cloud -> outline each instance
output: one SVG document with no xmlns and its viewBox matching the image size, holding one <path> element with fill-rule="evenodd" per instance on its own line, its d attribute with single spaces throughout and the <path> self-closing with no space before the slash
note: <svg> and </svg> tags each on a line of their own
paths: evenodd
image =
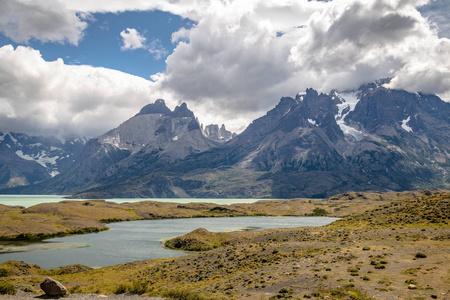
<svg viewBox="0 0 450 300">
<path fill-rule="evenodd" d="M 169 54 L 168 50 L 164 47 L 159 39 L 155 39 L 149 44 L 148 49 L 148 51 L 152 54 L 155 60 L 159 60 L 165 57 Z"/>
<path fill-rule="evenodd" d="M 146 48 L 145 44 L 146 40 L 146 38 L 139 33 L 136 29 L 132 28 L 126 28 L 126 30 L 123 30 L 120 34 L 123 40 L 123 46 L 120 48 L 123 50 L 133 50 L 142 48 Z"/>
<path fill-rule="evenodd" d="M 394 77 L 391 87 L 414 91 L 435 92 L 450 101 L 449 39 L 439 37 L 431 24 L 416 9 L 428 2 L 423 0 L 346 0 L 326 2 L 255 1 L 238 2 L 211 2 L 209 7 L 201 11 L 198 23 L 191 29 L 182 29 L 172 35 L 172 41 L 179 44 L 166 61 L 167 67 L 165 74 L 159 77 L 160 88 L 175 92 L 178 98 L 185 99 L 198 111 L 214 112 L 212 119 L 227 123 L 245 119 L 249 120 L 273 107 L 281 96 L 293 96 L 296 92 L 312 87 L 326 93 L 333 89 L 350 89 L 371 81 L 386 77 Z"/>
<path fill-rule="evenodd" d="M 165 47 L 164 47 L 159 39 L 153 39 L 150 43 L 146 44 L 146 38 L 139 33 L 136 29 L 132 28 L 126 28 L 126 30 L 123 30 L 120 34 L 123 39 L 123 45 L 121 48 L 121 50 L 147 49 L 152 55 L 155 60 L 159 60 L 167 56 L 169 53 Z"/>
<path fill-rule="evenodd" d="M 150 97 L 149 102 L 161 96 L 171 103 L 187 102 L 205 124 L 222 122 L 237 131 L 275 105 L 281 96 L 293 96 L 299 91 L 312 87 L 324 92 L 334 89 L 356 88 L 361 84 L 385 77 L 394 77 L 390 87 L 436 93 L 450 101 L 450 60 L 448 32 L 449 22 L 445 12 L 450 7 L 431 0 L 346 0 L 333 1 L 251 0 L 242 1 L 188 0 L 169 1 L 164 0 L 65 0 L 58 15 L 68 14 L 72 16 L 101 12 L 120 12 L 134 10 L 161 10 L 194 20 L 196 24 L 191 28 L 182 28 L 171 35 L 176 48 L 166 59 L 166 71 L 152 76 L 152 82 L 104 69 L 85 66 L 73 69 L 61 61 L 45 62 L 29 48 L 15 50 L 16 57 L 25 56 L 27 64 L 32 65 L 31 56 L 40 64 L 36 71 L 49 76 L 56 82 L 31 76 L 17 77 L 12 67 L 4 66 L 2 82 L 12 81 L 10 89 L 2 88 L 0 96 L 0 108 L 5 115 L 21 117 L 23 113 L 12 99 L 20 99 L 20 103 L 25 102 L 25 95 L 38 98 L 28 108 L 23 104 L 25 115 L 35 120 L 27 110 L 35 109 L 55 123 L 74 128 L 74 120 L 68 112 L 75 112 L 76 118 L 85 121 L 95 115 L 99 121 L 110 110 L 121 122 L 144 105 L 138 97 Z M 147 41 L 135 30 L 134 40 L 129 42 L 127 49 L 145 48 L 158 60 L 168 54 L 157 40 Z M 56 108 L 57 88 L 68 93 L 62 97 L 68 109 L 65 117 L 71 122 L 66 122 L 50 109 L 46 112 L 44 102 Z M 83 29 L 78 19 L 71 22 L 74 35 L 60 34 L 58 40 L 79 41 Z M 50 40 L 43 33 L 32 31 L 22 36 L 29 38 L 40 36 L 42 40 Z M 112 124 L 108 116 L 101 128 L 106 128 Z M 129 38 L 133 35 L 132 28 L 122 32 Z M 18 18 L 17 22 L 31 24 L 24 18 Z M 120 103 L 131 97 L 131 105 Z M 59 77 L 67 78 L 68 83 L 58 81 Z M 84 75 L 90 77 L 87 84 L 82 79 Z M 75 80 L 69 80 L 71 73 L 75 73 Z M 23 2 L 7 0 L 6 4 Z M 82 126 L 91 127 L 77 121 Z"/>
<path fill-rule="evenodd" d="M 36 134 L 53 134 L 63 136 L 67 134 L 75 133 L 89 137 L 95 137 L 115 127 L 138 112 L 140 108 L 158 98 L 167 96 L 152 91 L 152 82 L 139 77 L 108 69 L 85 66 L 65 65 L 62 59 L 49 62 L 42 59 L 39 51 L 26 47 L 20 46 L 15 49 L 10 45 L 0 47 L 0 127 L 2 131 L 12 131 Z"/>
<path fill-rule="evenodd" d="M 418 8 L 422 15 L 428 18 L 432 24 L 438 31 L 438 36 L 443 37 L 450 38 L 450 24 L 448 16 L 450 15 L 450 1 L 432 0 L 428 3 Z"/>
<path fill-rule="evenodd" d="M 42 0 L 36 1 L 14 0 L 2 0 L 0 3 L 0 32 L 15 42 L 27 42 L 33 38 L 45 42 L 67 42 L 76 46 L 82 37 L 87 24 L 80 19 L 73 10 L 68 9 L 63 3 L 57 0 Z"/>
</svg>

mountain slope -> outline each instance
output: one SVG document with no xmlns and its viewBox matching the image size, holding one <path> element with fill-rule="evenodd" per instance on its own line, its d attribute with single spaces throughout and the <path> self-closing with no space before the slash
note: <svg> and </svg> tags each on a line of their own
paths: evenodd
<svg viewBox="0 0 450 300">
<path fill-rule="evenodd" d="M 28 191 L 75 193 L 75 197 L 86 198 L 131 197 L 216 197 L 257 198 L 326 197 L 340 192 L 374 190 L 409 190 L 421 188 L 450 188 L 447 172 L 450 168 L 450 105 L 433 95 L 418 94 L 384 88 L 385 80 L 360 87 L 357 91 L 332 92 L 325 94 L 309 89 L 295 98 L 285 97 L 264 116 L 253 121 L 246 130 L 227 142 L 217 143 L 205 137 L 194 115 L 184 104 L 171 111 L 166 107 L 162 99 L 145 107 L 134 117 L 97 139 L 87 144 L 81 161 L 69 171 L 38 186 L 29 187 Z M 208 127 L 214 132 L 219 128 Z"/>
<path fill-rule="evenodd" d="M 325 197 L 335 193 L 353 190 L 409 190 L 418 188 L 449 187 L 447 173 L 449 169 L 450 105 L 432 95 L 415 94 L 385 88 L 378 82 L 353 91 L 341 93 L 334 91 L 329 94 L 320 94 L 311 89 L 295 98 L 282 98 L 277 106 L 266 115 L 256 120 L 242 133 L 224 145 L 167 165 L 159 166 L 150 174 L 143 170 L 128 178 L 120 185 L 110 184 L 80 195 L 87 196 L 92 192 L 106 191 L 116 196 L 119 190 L 132 190 L 136 194 L 150 187 L 160 186 L 161 195 L 168 195 L 162 191 L 178 190 L 180 195 L 199 197 L 269 197 L 284 198 L 304 196 L 309 197 Z"/>
<path fill-rule="evenodd" d="M 82 159 L 75 164 L 70 170 L 48 181 L 34 185 L 15 189 L 3 190 L 2 193 L 45 193 L 70 194 L 85 190 L 104 186 L 109 183 L 122 182 L 142 170 L 152 171 L 156 165 L 164 165 L 184 158 L 189 155 L 202 152 L 218 145 L 219 144 L 205 137 L 192 111 L 188 109 L 185 102 L 172 111 L 167 107 L 162 99 L 144 107 L 139 113 L 116 128 L 95 139 L 90 140 L 86 145 L 81 154 Z M 129 193 L 124 189 L 124 196 L 150 196 L 146 194 L 135 194 Z"/>
<path fill-rule="evenodd" d="M 66 171 L 71 168 L 74 163 L 78 158 L 86 142 L 86 138 L 75 137 L 71 137 L 64 140 L 60 140 L 53 137 L 43 137 L 31 136 L 20 133 L 0 133 L 0 167 L 1 173 L 0 184 L 0 188 L 19 186 L 26 185 L 45 180 L 58 174 Z"/>
</svg>

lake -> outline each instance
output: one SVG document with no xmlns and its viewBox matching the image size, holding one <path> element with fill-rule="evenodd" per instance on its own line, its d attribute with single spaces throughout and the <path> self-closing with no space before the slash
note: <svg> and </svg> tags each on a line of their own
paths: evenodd
<svg viewBox="0 0 450 300">
<path fill-rule="evenodd" d="M 15 206 L 17 205 L 20 206 L 28 207 L 42 203 L 52 203 L 67 200 L 81 201 L 85 201 L 87 199 L 65 199 L 63 195 L 0 195 L 0 204 Z M 226 205 L 237 203 L 253 203 L 261 199 L 227 199 L 185 198 L 116 198 L 112 199 L 105 199 L 108 201 L 118 203 L 133 202 L 148 201 L 167 202 L 180 203 L 203 202 L 219 204 Z"/>
<path fill-rule="evenodd" d="M 167 249 L 161 247 L 161 241 L 173 237 L 185 234 L 198 228 L 205 228 L 210 231 L 217 232 L 240 230 L 260 230 L 272 228 L 288 228 L 304 226 L 322 226 L 337 220 L 337 218 L 321 217 L 236 217 L 232 218 L 198 218 L 136 221 L 107 224 L 111 229 L 104 232 L 50 239 L 37 243 L 0 243 L 0 252 L 21 251 L 27 251 L 0 254 L 0 263 L 10 260 L 17 260 L 39 265 L 44 268 L 49 269 L 74 264 L 80 264 L 95 267 L 101 267 L 141 260 L 149 259 L 178 257 L 186 253 Z"/>
</svg>

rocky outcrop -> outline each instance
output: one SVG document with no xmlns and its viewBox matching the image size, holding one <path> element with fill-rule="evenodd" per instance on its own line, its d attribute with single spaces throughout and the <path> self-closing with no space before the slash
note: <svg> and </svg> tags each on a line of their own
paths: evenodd
<svg viewBox="0 0 450 300">
<path fill-rule="evenodd" d="M 227 130 L 224 124 L 222 124 L 220 128 L 217 124 L 209 124 L 211 125 L 207 125 L 203 130 L 203 133 L 207 138 L 217 142 L 222 143 L 226 142 L 230 140 L 237 135 Z"/>
<path fill-rule="evenodd" d="M 67 289 L 59 282 L 48 277 L 40 284 L 41 289 L 45 292 L 46 295 L 52 297 L 68 297 L 69 293 Z"/>
</svg>

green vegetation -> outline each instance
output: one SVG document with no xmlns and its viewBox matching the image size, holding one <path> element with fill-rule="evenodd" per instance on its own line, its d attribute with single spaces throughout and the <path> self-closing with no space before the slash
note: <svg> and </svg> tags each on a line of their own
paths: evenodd
<svg viewBox="0 0 450 300">
<path fill-rule="evenodd" d="M 326 216 L 330 214 L 329 212 L 322 208 L 318 207 L 317 207 L 313 209 L 312 213 L 308 214 L 310 216 Z"/>
<path fill-rule="evenodd" d="M 339 212 L 351 214 L 332 224 L 322 227 L 291 228 L 241 232 L 213 233 L 201 228 L 166 242 L 166 246 L 175 249 L 196 251 L 187 256 L 169 259 L 143 261 L 97 269 L 76 265 L 48 271 L 22 262 L 9 262 L 0 264 L 0 276 L 17 290 L 39 291 L 39 284 L 48 275 L 62 283 L 73 293 L 130 294 L 165 297 L 171 299 L 299 299 L 307 298 L 326 299 L 425 299 L 448 292 L 449 257 L 450 239 L 448 216 L 450 193 L 441 191 L 432 192 L 417 191 L 405 193 L 351 193 L 336 196 L 329 200 L 318 200 L 325 204 L 318 207 L 331 212 L 330 205 L 341 208 Z M 206 203 L 168 205 L 155 203 L 131 204 L 126 209 L 120 205 L 101 217 L 108 218 L 122 209 L 129 215 L 123 219 L 139 217 L 146 218 L 178 217 L 189 213 L 192 217 L 210 213 L 217 215 L 239 213 L 250 215 L 257 213 L 301 215 L 313 213 L 318 206 L 316 200 L 260 201 L 252 205 L 220 206 Z M 95 201 L 91 204 L 82 206 L 101 211 L 110 204 Z M 426 249 L 425 260 L 415 256 L 422 249 Z M 429 209 L 438 217 L 428 221 Z M 407 287 L 411 284 L 418 286 L 413 291 Z M 367 201 L 366 209 L 361 209 L 362 202 Z M 33 210 L 24 214 L 31 215 L 37 212 Z M 75 204 L 63 204 L 72 209 Z M 53 216 L 53 220 L 59 220 L 60 216 Z"/>
<path fill-rule="evenodd" d="M 14 286 L 8 282 L 0 281 L 0 295 L 14 295 L 16 294 L 16 290 Z"/>
<path fill-rule="evenodd" d="M 418 258 L 425 258 L 428 256 L 426 254 L 422 252 L 417 252 L 419 253 L 416 253 L 415 257 Z"/>
</svg>

